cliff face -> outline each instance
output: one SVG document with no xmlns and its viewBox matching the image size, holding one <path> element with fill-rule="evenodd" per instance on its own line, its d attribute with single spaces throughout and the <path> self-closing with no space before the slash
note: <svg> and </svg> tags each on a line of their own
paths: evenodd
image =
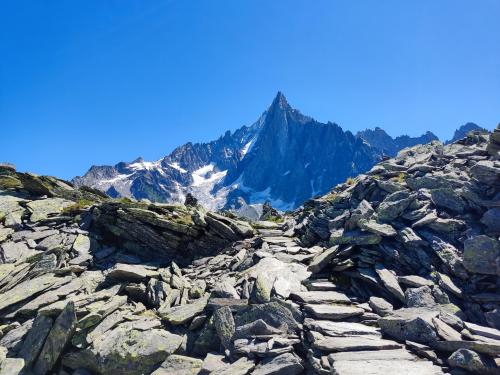
<svg viewBox="0 0 500 375">
<path fill-rule="evenodd" d="M 33 373 L 150 374 L 367 374 L 439 374 L 460 369 L 483 374 L 499 372 L 495 359 L 500 354 L 499 271 L 500 260 L 499 223 L 500 170 L 497 132 L 492 136 L 478 132 L 448 146 L 437 143 L 407 149 L 319 198 L 307 202 L 303 208 L 276 222 L 247 222 L 206 211 L 190 198 L 188 206 L 109 199 L 94 191 L 78 189 L 59 179 L 17 173 L 10 167 L 0 167 L 0 370 L 9 374 Z"/>
</svg>

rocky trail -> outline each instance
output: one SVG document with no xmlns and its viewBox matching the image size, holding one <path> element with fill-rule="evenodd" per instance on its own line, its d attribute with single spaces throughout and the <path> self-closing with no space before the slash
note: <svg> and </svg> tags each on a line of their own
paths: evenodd
<svg viewBox="0 0 500 375">
<path fill-rule="evenodd" d="M 401 151 L 396 158 L 385 160 L 367 173 L 336 187 L 330 194 L 310 201 L 280 222 L 263 221 L 250 223 L 229 214 L 207 212 L 193 201 L 186 206 L 109 199 L 93 189 L 77 189 L 62 180 L 19 173 L 7 166 L 0 167 L 0 374 L 71 375 L 106 374 L 212 374 L 216 375 L 327 374 L 499 374 L 500 352 L 500 161 L 500 134 L 498 130 L 492 135 L 476 132 L 453 144 L 444 146 L 437 142 Z"/>
</svg>

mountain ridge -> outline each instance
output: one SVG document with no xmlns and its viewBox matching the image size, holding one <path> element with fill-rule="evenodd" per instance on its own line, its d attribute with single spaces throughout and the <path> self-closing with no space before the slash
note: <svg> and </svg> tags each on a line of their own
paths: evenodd
<svg viewBox="0 0 500 375">
<path fill-rule="evenodd" d="M 326 193 L 331 187 L 371 168 L 377 161 L 386 156 L 395 156 L 400 149 L 422 143 L 427 143 L 439 139 L 430 131 L 418 137 L 400 136 L 393 138 L 380 128 L 368 129 L 354 134 L 333 122 L 322 123 L 292 107 L 280 90 L 269 107 L 253 124 L 239 128 L 233 132 L 227 131 L 216 140 L 204 143 L 187 143 L 174 149 L 171 153 L 156 161 L 149 162 L 139 158 L 130 163 L 120 162 L 113 166 L 93 166 L 83 176 L 74 178 L 73 183 L 78 186 L 89 186 L 103 191 L 113 197 L 129 197 L 137 199 L 147 199 L 157 202 L 182 202 L 188 193 L 192 194 L 208 209 L 239 208 L 242 203 L 256 204 L 268 201 L 281 210 L 293 209 L 299 206 L 306 200 L 316 195 Z"/>
</svg>

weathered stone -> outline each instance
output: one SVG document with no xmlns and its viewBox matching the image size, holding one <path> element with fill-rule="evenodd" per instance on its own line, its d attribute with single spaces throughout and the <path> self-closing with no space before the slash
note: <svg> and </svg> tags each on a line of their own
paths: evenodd
<svg viewBox="0 0 500 375">
<path fill-rule="evenodd" d="M 386 301 L 385 299 L 377 297 L 372 296 L 369 300 L 369 305 L 373 310 L 376 313 L 381 316 L 384 316 L 390 314 L 393 310 L 393 305 Z"/>
<path fill-rule="evenodd" d="M 344 229 L 340 229 L 331 233 L 330 240 L 330 245 L 372 245 L 377 244 L 381 242 L 382 238 L 380 235 L 368 232 L 364 232 L 360 230 L 345 231 Z"/>
<path fill-rule="evenodd" d="M 164 361 L 167 357 L 178 349 L 182 342 L 182 337 L 168 332 L 162 329 L 150 329 L 141 331 L 120 326 L 105 334 L 100 340 L 94 342 L 92 350 L 100 372 L 107 374 L 111 374 L 120 373 L 125 367 L 129 375 L 138 375 L 149 373 L 156 367 Z"/>
<path fill-rule="evenodd" d="M 255 366 L 254 362 L 244 357 L 242 357 L 227 367 L 213 371 L 210 375 L 245 375 L 249 373 Z"/>
<path fill-rule="evenodd" d="M 437 337 L 432 319 L 438 315 L 439 311 L 426 308 L 408 308 L 394 311 L 392 314 L 384 316 L 377 321 L 383 333 L 398 340 L 403 341 L 407 340 L 425 344 L 435 341 Z"/>
<path fill-rule="evenodd" d="M 405 292 L 405 299 L 407 307 L 432 307 L 436 305 L 436 300 L 435 302 L 434 297 L 433 298 L 431 289 L 427 286 L 423 286 L 418 288 L 408 288 Z"/>
<path fill-rule="evenodd" d="M 203 361 L 199 359 L 189 357 L 173 354 L 164 361 L 158 369 L 154 371 L 151 375 L 194 375 L 198 374 L 202 366 Z"/>
<path fill-rule="evenodd" d="M 360 220 L 358 224 L 358 225 L 362 230 L 370 232 L 381 236 L 388 237 L 396 236 L 397 232 L 395 230 L 391 225 L 387 224 L 380 224 L 373 220 Z"/>
<path fill-rule="evenodd" d="M 194 302 L 184 305 L 174 307 L 169 310 L 163 314 L 161 314 L 162 318 L 166 320 L 170 323 L 174 325 L 178 325 L 186 323 L 190 321 L 194 317 L 202 313 L 207 305 L 208 301 L 207 298 L 200 298 Z"/>
<path fill-rule="evenodd" d="M 498 356 L 500 353 L 500 345 L 497 341 L 493 342 L 489 342 L 471 341 L 459 340 L 461 341 L 436 341 L 432 343 L 432 347 L 439 351 L 448 352 L 453 352 L 461 348 L 471 350 L 479 353 L 486 354 L 492 356 Z"/>
<path fill-rule="evenodd" d="M 19 353 L 19 357 L 23 358 L 25 362 L 26 367 L 30 367 L 34 362 L 41 350 L 44 344 L 45 340 L 51 329 L 54 321 L 50 318 L 43 315 L 38 315 L 35 319 L 31 328 L 25 338 L 23 344 Z"/>
<path fill-rule="evenodd" d="M 455 192 L 455 190 L 448 188 L 442 188 L 440 189 L 435 189 L 431 190 L 431 197 L 432 201 L 436 206 L 444 208 L 452 211 L 458 213 L 462 213 L 465 208 L 465 204 L 463 200 L 460 195 Z"/>
<path fill-rule="evenodd" d="M 271 298 L 271 294 L 274 282 L 266 273 L 259 273 L 255 281 L 253 289 L 253 293 L 254 300 L 258 303 L 264 303 L 269 302 Z"/>
<path fill-rule="evenodd" d="M 487 228 L 487 233 L 493 235 L 500 235 L 500 208 L 496 207 L 494 207 L 485 212 L 480 220 L 482 224 L 484 224 Z"/>
<path fill-rule="evenodd" d="M 226 306 L 216 310 L 213 316 L 215 328 L 222 344 L 226 349 L 231 350 L 231 340 L 235 332 L 235 325 L 232 313 L 230 308 Z"/>
<path fill-rule="evenodd" d="M 13 242 L 9 241 L 1 244 L 0 259 L 3 258 L 3 262 L 8 263 L 14 263 L 21 260 L 37 254 L 38 252 L 31 249 L 23 242 Z"/>
<path fill-rule="evenodd" d="M 304 325 L 311 330 L 315 331 L 327 336 L 341 337 L 344 336 L 353 336 L 368 335 L 381 336 L 378 328 L 359 323 L 345 322 L 338 322 L 326 320 L 317 320 L 306 318 L 304 322 Z"/>
<path fill-rule="evenodd" d="M 252 373 L 252 375 L 293 375 L 300 374 L 304 368 L 301 364 L 299 359 L 291 353 L 286 353 L 276 357 L 264 359 L 255 369 Z"/>
<path fill-rule="evenodd" d="M 364 310 L 360 308 L 352 306 L 336 305 L 305 305 L 304 308 L 306 312 L 310 314 L 314 317 L 320 319 L 340 320 L 346 318 L 354 316 L 358 316 L 363 314 Z"/>
<path fill-rule="evenodd" d="M 313 273 L 317 273 L 319 272 L 329 264 L 334 257 L 338 251 L 338 246 L 333 246 L 321 252 L 321 253 L 314 257 L 308 267 L 308 271 L 312 272 Z"/>
<path fill-rule="evenodd" d="M 249 323 L 241 326 L 238 326 L 235 331 L 233 337 L 234 340 L 242 338 L 249 338 L 253 336 L 283 335 L 281 334 L 285 333 L 280 329 L 271 326 L 261 319 L 259 319 L 254 322 Z"/>
<path fill-rule="evenodd" d="M 482 374 L 498 374 L 500 369 L 497 366 L 494 360 L 485 356 L 483 356 L 471 350 L 465 349 L 459 349 L 451 354 L 448 360 L 450 366 L 464 369 L 473 373 Z"/>
<path fill-rule="evenodd" d="M 400 284 L 403 284 L 419 288 L 417 287 L 427 286 L 432 287 L 435 283 L 431 280 L 426 279 L 422 277 L 414 275 L 410 275 L 408 276 L 398 276 L 398 280 Z"/>
<path fill-rule="evenodd" d="M 54 322 L 36 362 L 34 366 L 34 370 L 37 375 L 45 375 L 53 368 L 66 346 L 70 341 L 76 328 L 77 320 L 74 303 L 71 301 L 66 304 L 64 309 Z"/>
<path fill-rule="evenodd" d="M 230 366 L 225 360 L 225 356 L 221 355 L 210 353 L 209 352 L 203 361 L 202 367 L 200 371 L 200 375 L 205 375 L 213 373 L 213 372 L 222 370 Z"/>
<path fill-rule="evenodd" d="M 382 281 L 382 282 L 388 291 L 399 300 L 404 303 L 405 299 L 404 293 L 399 284 L 395 275 L 381 264 L 376 264 L 375 270 L 378 275 Z"/>
<path fill-rule="evenodd" d="M 278 302 L 271 302 L 269 303 L 250 306 L 237 313 L 234 317 L 236 326 L 238 327 L 255 321 L 261 319 L 271 326 L 276 327 L 286 324 L 290 333 L 295 333 L 300 328 L 299 324 L 295 319 L 290 309 Z"/>
<path fill-rule="evenodd" d="M 497 275 L 499 271 L 498 270 L 497 259 L 500 259 L 500 243 L 499 241 L 485 235 L 480 235 L 473 238 L 465 240 L 464 243 L 463 263 L 465 268 L 469 271 L 475 273 Z"/>
<path fill-rule="evenodd" d="M 234 279 L 227 278 L 223 278 L 222 280 L 217 283 L 214 287 L 212 291 L 212 295 L 213 297 L 224 298 L 230 298 L 239 299 L 240 297 L 238 293 L 234 287 L 234 283 L 235 283 Z"/>
<path fill-rule="evenodd" d="M 5 293 L 0 294 L 0 311 L 19 302 L 26 300 L 39 293 L 50 288 L 61 286 L 65 284 L 71 280 L 71 277 L 58 278 L 50 274 L 46 274 L 36 278 L 22 282 Z"/>
<path fill-rule="evenodd" d="M 295 292 L 290 294 L 290 299 L 303 303 L 310 304 L 315 304 L 338 303 L 344 303 L 348 304 L 352 301 L 344 294 L 339 292 L 333 291 L 309 291 L 307 292 Z"/>
<path fill-rule="evenodd" d="M 327 352 L 342 352 L 349 351 L 372 350 L 379 350 L 400 349 L 402 345 L 390 340 L 386 340 L 375 336 L 364 335 L 362 336 L 336 337 L 330 337 L 314 342 L 313 346 L 317 349 Z"/>
<path fill-rule="evenodd" d="M 111 269 L 107 275 L 108 278 L 121 281 L 140 281 L 145 279 L 148 274 L 148 270 L 143 266 L 139 265 L 121 264 L 117 264 Z"/>
<path fill-rule="evenodd" d="M 5 360 L 0 363 L 0 375 L 23 375 L 24 373 L 25 364 L 23 359 L 21 358 L 6 358 Z"/>
<path fill-rule="evenodd" d="M 46 219 L 51 216 L 61 214 L 64 208 L 74 205 L 74 202 L 65 199 L 59 198 L 48 198 L 44 199 L 32 201 L 27 204 L 28 209 L 31 211 L 30 221 L 35 222 Z"/>
</svg>

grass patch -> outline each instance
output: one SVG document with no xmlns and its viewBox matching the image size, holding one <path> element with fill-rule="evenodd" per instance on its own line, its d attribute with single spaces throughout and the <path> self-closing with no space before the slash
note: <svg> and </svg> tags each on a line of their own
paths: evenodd
<svg viewBox="0 0 500 375">
<path fill-rule="evenodd" d="M 282 223 L 284 222 L 284 218 L 283 217 L 275 216 L 271 216 L 266 219 L 266 221 L 268 221 L 278 223 Z"/>
<path fill-rule="evenodd" d="M 80 212 L 84 209 L 94 204 L 94 202 L 90 200 L 86 199 L 79 199 L 76 203 L 70 206 L 64 208 L 62 211 L 63 214 L 75 214 Z"/>
<path fill-rule="evenodd" d="M 355 181 L 353 178 L 349 177 L 346 181 L 346 184 L 350 186 L 354 185 Z"/>
</svg>

